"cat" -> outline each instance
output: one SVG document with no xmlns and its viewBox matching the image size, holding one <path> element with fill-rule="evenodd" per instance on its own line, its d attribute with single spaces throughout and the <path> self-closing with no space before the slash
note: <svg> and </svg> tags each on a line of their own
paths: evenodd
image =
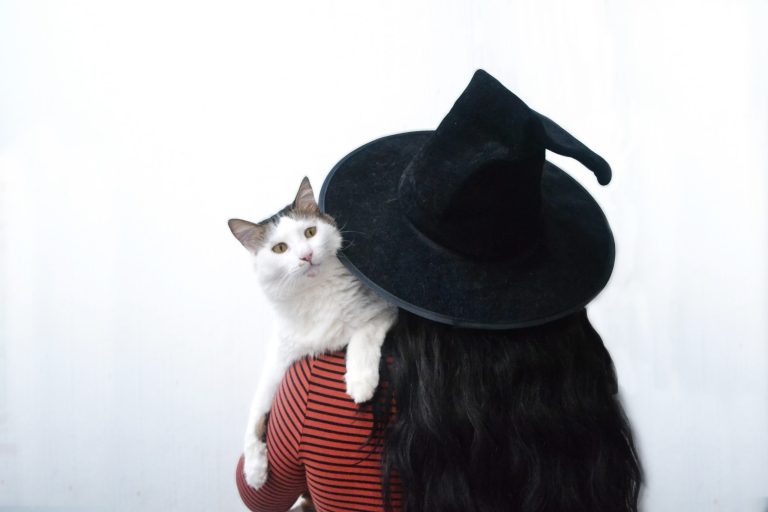
<svg viewBox="0 0 768 512">
<path fill-rule="evenodd" d="M 244 472 L 247 484 L 257 490 L 267 479 L 267 462 L 265 436 L 267 417 L 278 386 L 291 363 L 306 356 L 347 348 L 345 381 L 348 395 L 358 404 L 371 399 L 378 384 L 381 347 L 387 332 L 397 318 L 397 308 L 376 295 L 349 272 L 337 257 L 343 239 L 332 217 L 320 212 L 309 181 L 305 176 L 293 202 L 271 217 L 258 223 L 237 219 L 229 219 L 229 227 L 233 234 L 255 257 L 255 267 L 258 282 L 274 310 L 277 327 L 275 336 L 270 340 L 257 390 L 252 402 L 244 440 Z"/>
</svg>

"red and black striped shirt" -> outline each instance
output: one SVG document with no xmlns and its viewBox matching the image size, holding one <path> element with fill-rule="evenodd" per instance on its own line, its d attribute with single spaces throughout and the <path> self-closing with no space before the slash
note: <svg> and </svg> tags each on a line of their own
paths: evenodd
<svg viewBox="0 0 768 512">
<path fill-rule="evenodd" d="M 248 486 L 242 474 L 242 457 L 237 468 L 237 486 L 243 502 L 251 511 L 276 512 L 288 510 L 302 493 L 309 492 L 318 512 L 378 512 L 383 510 L 381 475 L 381 446 L 374 443 L 366 443 L 373 427 L 373 416 L 369 409 L 360 409 L 345 392 L 345 356 L 343 351 L 311 358 L 305 358 L 293 364 L 286 373 L 276 396 L 270 415 L 267 437 L 269 476 L 263 487 L 256 491 Z M 395 474 L 391 484 L 393 509 L 399 511 L 401 504 L 401 486 Z"/>
</svg>

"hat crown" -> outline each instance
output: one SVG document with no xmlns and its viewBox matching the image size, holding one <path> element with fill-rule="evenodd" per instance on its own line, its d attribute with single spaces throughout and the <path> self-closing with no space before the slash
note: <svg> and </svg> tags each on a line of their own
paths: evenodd
<svg viewBox="0 0 768 512">
<path fill-rule="evenodd" d="M 478 70 L 451 110 L 409 163 L 401 176 L 398 193 L 402 212 L 420 232 L 440 245 L 470 258 L 494 260 L 511 259 L 529 253 L 540 239 L 541 181 L 546 148 L 576 158 L 594 171 L 601 185 L 610 182 L 610 168 L 605 161 L 552 121 L 529 108 L 523 101 L 483 70 Z"/>
</svg>

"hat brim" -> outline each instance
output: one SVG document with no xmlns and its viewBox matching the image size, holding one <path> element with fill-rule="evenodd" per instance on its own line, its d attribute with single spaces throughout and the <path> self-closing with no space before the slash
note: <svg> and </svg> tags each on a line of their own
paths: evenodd
<svg viewBox="0 0 768 512">
<path fill-rule="evenodd" d="M 506 261 L 476 261 L 439 246 L 417 231 L 401 213 L 398 202 L 398 186 L 402 171 L 433 131 L 420 131 L 386 136 L 368 143 L 352 152 L 336 164 L 323 183 L 319 199 L 320 209 L 335 219 L 345 242 L 338 256 L 349 271 L 378 294 L 401 308 L 434 321 L 467 328 L 510 329 L 542 324 L 580 310 L 604 288 L 612 272 L 615 256 L 614 238 L 604 214 L 593 198 L 576 180 L 549 162 L 545 162 L 542 178 L 542 241 L 527 257 Z M 504 219 L 499 219 L 499 229 L 504 229 Z"/>
</svg>

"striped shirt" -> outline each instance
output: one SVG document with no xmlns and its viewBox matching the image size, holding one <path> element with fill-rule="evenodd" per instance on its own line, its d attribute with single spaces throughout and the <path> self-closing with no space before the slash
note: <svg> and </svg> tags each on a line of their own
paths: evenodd
<svg viewBox="0 0 768 512">
<path fill-rule="evenodd" d="M 344 351 L 296 361 L 286 373 L 278 391 L 270 414 L 267 438 L 269 469 L 267 482 L 257 492 L 248 486 L 242 474 L 242 456 L 237 467 L 237 487 L 243 502 L 251 511 L 276 512 L 288 510 L 302 493 L 309 492 L 318 512 L 378 512 L 383 510 L 381 475 L 381 447 L 366 443 L 373 426 L 373 416 L 369 409 L 360 409 L 346 393 L 344 380 L 345 366 Z M 395 511 L 400 510 L 401 488 L 397 475 L 392 475 L 392 504 Z"/>
</svg>

